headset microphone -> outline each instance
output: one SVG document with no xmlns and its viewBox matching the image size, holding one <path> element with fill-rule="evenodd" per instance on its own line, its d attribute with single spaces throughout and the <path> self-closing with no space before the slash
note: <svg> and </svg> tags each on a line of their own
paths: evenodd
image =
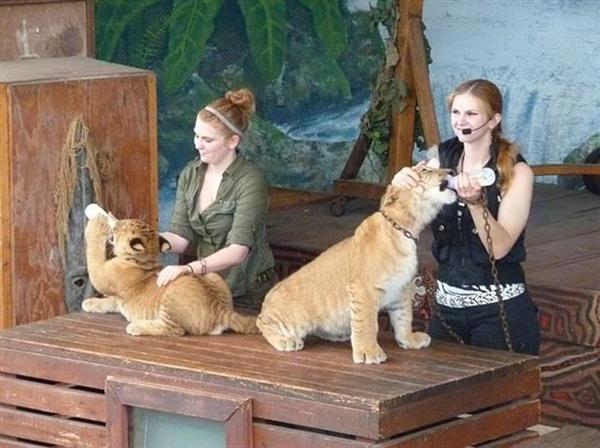
<svg viewBox="0 0 600 448">
<path fill-rule="evenodd" d="M 482 125 L 477 128 L 474 129 L 468 128 L 461 129 L 462 134 L 465 135 L 469 135 L 473 132 L 477 131 L 486 126 L 492 119 L 490 119 Z"/>
</svg>

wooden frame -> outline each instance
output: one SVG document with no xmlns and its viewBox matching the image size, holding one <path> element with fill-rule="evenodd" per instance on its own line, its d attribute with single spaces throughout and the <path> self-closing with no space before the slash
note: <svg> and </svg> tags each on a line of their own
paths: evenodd
<svg viewBox="0 0 600 448">
<path fill-rule="evenodd" d="M 436 116 L 425 54 L 425 46 L 422 30 L 422 13 L 424 0 L 398 0 L 400 15 L 395 46 L 398 51 L 398 60 L 395 70 L 395 76 L 405 84 L 407 91 L 405 108 L 392 118 L 387 172 L 388 182 L 403 166 L 411 166 L 414 143 L 414 128 L 416 113 L 420 115 L 426 147 L 439 144 L 441 140 Z M 372 199 L 379 199 L 385 191 L 385 185 L 359 181 L 355 179 L 368 151 L 363 144 L 356 144 L 348 159 L 340 177 L 334 184 L 334 193 L 348 197 L 358 197 Z M 531 166 L 535 176 L 556 175 L 600 175 L 600 164 L 542 164 Z M 343 200 L 339 207 L 344 207 Z"/>
<path fill-rule="evenodd" d="M 129 438 L 129 407 L 138 407 L 206 419 L 223 423 L 225 427 L 226 439 L 226 446 L 231 448 L 242 446 L 252 448 L 252 399 L 234 395 L 223 395 L 205 391 L 143 381 L 127 378 L 108 377 L 106 381 L 107 419 L 107 435 L 109 447 L 120 448 L 127 447 Z"/>
<path fill-rule="evenodd" d="M 440 138 L 431 89 L 425 52 L 425 45 L 422 30 L 422 20 L 423 0 L 398 0 L 400 17 L 397 30 L 396 47 L 398 51 L 398 62 L 395 68 L 395 76 L 406 84 L 407 94 L 404 100 L 407 104 L 402 111 L 392 117 L 387 175 L 389 179 L 402 167 L 411 165 L 414 142 L 414 127 L 417 110 L 420 116 L 427 147 L 440 143 Z M 359 144 L 355 146 L 341 177 L 334 185 L 334 192 L 347 196 L 379 199 L 384 191 L 385 186 L 354 180 L 366 156 L 366 152 Z"/>
</svg>

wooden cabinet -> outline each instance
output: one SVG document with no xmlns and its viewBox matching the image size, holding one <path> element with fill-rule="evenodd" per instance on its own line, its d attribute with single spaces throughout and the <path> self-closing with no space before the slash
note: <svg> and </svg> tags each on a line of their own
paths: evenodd
<svg viewBox="0 0 600 448">
<path fill-rule="evenodd" d="M 310 339 L 302 351 L 285 353 L 274 350 L 262 336 L 225 333 L 219 336 L 140 338 L 126 334 L 127 320 L 116 314 L 72 313 L 32 325 L 25 325 L 0 332 L 0 424 L 0 445 L 4 436 L 26 439 L 30 446 L 127 447 L 127 437 L 136 438 L 142 426 L 152 446 L 194 446 L 191 440 L 226 439 L 219 445 L 207 442 L 201 446 L 342 448 L 443 447 L 453 448 L 470 446 L 507 447 L 530 436 L 523 430 L 539 423 L 540 373 L 536 357 L 440 341 L 423 350 L 401 350 L 390 332 L 380 335 L 379 341 L 389 357 L 385 365 L 354 365 L 350 343 Z"/>
<path fill-rule="evenodd" d="M 0 0 L 0 61 L 36 58 L 83 56 L 88 57 L 94 56 L 94 0 Z"/>
<path fill-rule="evenodd" d="M 0 329 L 65 313 L 63 269 L 57 244 L 54 200 L 61 149 L 65 142 L 70 124 L 76 118 L 82 119 L 89 129 L 89 139 L 106 161 L 105 175 L 102 180 L 105 206 L 119 217 L 137 217 L 157 225 L 157 149 L 156 126 L 156 81 L 152 72 L 81 57 L 1 62 L 0 76 Z"/>
</svg>

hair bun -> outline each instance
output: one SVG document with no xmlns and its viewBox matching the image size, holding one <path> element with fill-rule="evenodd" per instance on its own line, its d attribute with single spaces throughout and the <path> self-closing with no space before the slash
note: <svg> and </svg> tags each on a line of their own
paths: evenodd
<svg viewBox="0 0 600 448">
<path fill-rule="evenodd" d="M 225 99 L 229 101 L 234 105 L 238 107 L 244 111 L 248 115 L 255 113 L 255 98 L 254 94 L 250 90 L 246 88 L 236 90 L 228 91 L 225 95 Z"/>
</svg>

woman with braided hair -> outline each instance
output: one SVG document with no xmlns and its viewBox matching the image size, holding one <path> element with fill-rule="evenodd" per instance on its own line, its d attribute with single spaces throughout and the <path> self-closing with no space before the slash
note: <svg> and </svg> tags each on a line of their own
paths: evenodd
<svg viewBox="0 0 600 448">
<path fill-rule="evenodd" d="M 502 96 L 497 86 L 488 80 L 477 79 L 461 83 L 448 98 L 451 124 L 455 137 L 439 145 L 437 156 L 427 161 L 430 165 L 453 169 L 457 173 L 456 186 L 458 202 L 444 207 L 432 225 L 434 240 L 431 251 L 439 265 L 435 298 L 435 313 L 428 330 L 433 339 L 455 340 L 473 345 L 508 350 L 537 355 L 539 348 L 539 326 L 536 309 L 528 292 L 521 262 L 525 260 L 524 232 L 531 208 L 534 175 L 531 169 L 519 153 L 517 146 L 504 138 L 501 131 L 502 111 Z M 395 176 L 392 182 L 405 188 L 417 187 L 421 163 L 416 166 L 403 168 Z M 496 183 L 484 188 L 471 173 L 485 167 L 491 168 L 496 173 Z"/>
<path fill-rule="evenodd" d="M 235 307 L 259 310 L 265 294 L 276 281 L 273 257 L 267 242 L 265 220 L 268 203 L 267 185 L 262 173 L 239 153 L 238 146 L 249 126 L 250 119 L 255 110 L 255 98 L 250 90 L 244 88 L 239 90 L 226 92 L 225 96 L 214 101 L 198 112 L 194 129 L 194 145 L 200 156 L 185 166 L 179 177 L 175 204 L 169 231 L 161 234 L 170 242 L 172 252 L 183 253 L 191 242 L 197 247 L 197 260 L 185 265 L 173 265 L 165 267 L 158 275 L 157 284 L 162 286 L 183 274 L 204 274 L 210 272 L 218 272 L 222 274 L 232 291 Z"/>
</svg>

